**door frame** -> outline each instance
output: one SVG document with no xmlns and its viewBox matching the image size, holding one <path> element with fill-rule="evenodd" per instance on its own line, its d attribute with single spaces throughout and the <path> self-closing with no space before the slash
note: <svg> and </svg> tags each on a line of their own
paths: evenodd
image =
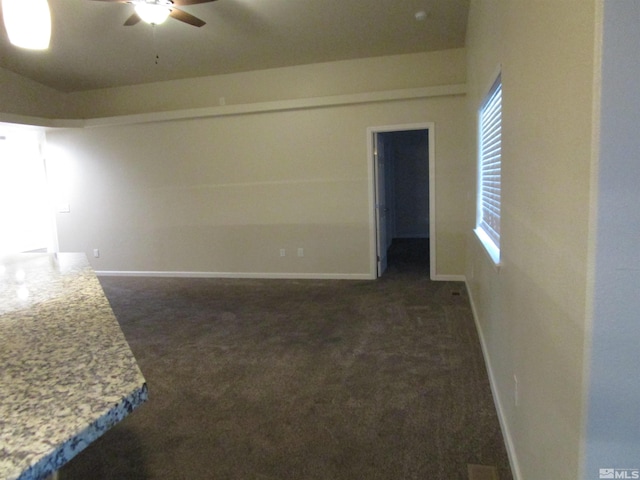
<svg viewBox="0 0 640 480">
<path fill-rule="evenodd" d="M 378 204 L 376 178 L 375 172 L 376 166 L 374 143 L 376 139 L 376 134 L 381 133 L 395 132 L 413 130 L 426 130 L 428 137 L 429 204 L 429 248 L 430 268 L 429 277 L 434 280 L 436 276 L 436 201 L 435 178 L 435 122 L 429 122 L 419 123 L 390 125 L 373 127 L 368 127 L 366 133 L 368 168 L 369 186 L 370 264 L 370 275 L 372 279 L 379 278 L 377 252 L 378 224 L 376 204 Z"/>
<path fill-rule="evenodd" d="M 385 143 L 380 132 L 373 132 L 372 144 L 374 159 L 374 180 L 376 235 L 376 273 L 377 277 L 382 276 L 387 267 L 387 250 L 389 245 L 390 219 L 387 214 L 389 210 L 386 201 L 389 197 L 387 173 L 389 164 L 388 160 L 388 156 L 385 152 Z"/>
</svg>

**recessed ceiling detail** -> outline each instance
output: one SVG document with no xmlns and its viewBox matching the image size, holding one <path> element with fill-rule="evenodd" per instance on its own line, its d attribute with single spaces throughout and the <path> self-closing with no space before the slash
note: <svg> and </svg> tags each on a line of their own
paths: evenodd
<svg viewBox="0 0 640 480">
<path fill-rule="evenodd" d="M 137 21 L 134 27 L 124 25 L 134 14 L 133 6 L 119 0 L 49 0 L 52 20 L 51 47 L 45 51 L 30 51 L 16 48 L 10 44 L 3 29 L 0 33 L 0 67 L 61 91 L 77 91 L 324 62 L 441 50 L 464 47 L 469 0 L 379 0 L 374 4 L 360 0 L 222 0 L 202 2 L 198 0 L 174 0 L 169 20 L 156 27 Z M 193 28 L 191 23 L 180 19 L 175 12 L 202 20 L 204 28 Z M 428 28 L 414 17 L 418 11 L 428 12 Z M 155 64 L 156 53 L 161 56 L 162 62 Z"/>
</svg>

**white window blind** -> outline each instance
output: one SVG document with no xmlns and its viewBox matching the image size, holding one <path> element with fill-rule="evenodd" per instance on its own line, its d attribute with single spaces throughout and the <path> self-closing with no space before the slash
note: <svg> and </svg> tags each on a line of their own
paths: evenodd
<svg viewBox="0 0 640 480">
<path fill-rule="evenodd" d="M 498 76 L 481 107 L 479 122 L 479 172 L 478 211 L 477 230 L 481 230 L 480 235 L 495 262 L 499 262 L 500 238 L 501 191 L 501 122 L 502 92 L 501 77 Z M 486 245 L 486 240 L 490 241 L 494 245 Z"/>
</svg>

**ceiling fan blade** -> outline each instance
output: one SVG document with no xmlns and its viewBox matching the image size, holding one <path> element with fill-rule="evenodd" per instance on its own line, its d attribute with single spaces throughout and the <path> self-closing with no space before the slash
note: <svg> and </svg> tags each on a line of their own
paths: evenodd
<svg viewBox="0 0 640 480">
<path fill-rule="evenodd" d="M 178 20 L 189 24 L 198 27 L 202 27 L 206 22 L 188 13 L 181 10 L 175 8 L 171 8 L 170 16 Z"/>
<path fill-rule="evenodd" d="M 173 0 L 174 5 L 179 6 L 184 6 L 208 3 L 212 2 L 217 0 Z M 104 1 L 106 0 L 101 0 Z"/>
<path fill-rule="evenodd" d="M 134 12 L 126 21 L 124 24 L 124 26 L 131 26 L 136 24 L 140 22 L 141 20 L 140 16 L 136 13 Z M 105 0 L 101 0 L 103 1 Z"/>
</svg>

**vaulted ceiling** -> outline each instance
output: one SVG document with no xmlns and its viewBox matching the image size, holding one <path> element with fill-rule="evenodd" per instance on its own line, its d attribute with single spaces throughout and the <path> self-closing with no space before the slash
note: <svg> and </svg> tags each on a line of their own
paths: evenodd
<svg viewBox="0 0 640 480">
<path fill-rule="evenodd" d="M 53 22 L 51 45 L 47 51 L 32 51 L 14 47 L 9 43 L 4 27 L 0 27 L 0 67 L 4 68 L 61 91 L 67 92 L 126 85 L 330 61 L 457 48 L 464 47 L 469 0 L 220 0 L 210 3 L 180 7 L 185 11 L 204 20 L 207 24 L 199 28 L 169 18 L 164 24 L 155 27 L 141 22 L 133 26 L 122 25 L 133 12 L 133 5 L 89 0 L 49 0 Z M 417 20 L 416 12 L 426 12 L 426 18 Z"/>
</svg>

